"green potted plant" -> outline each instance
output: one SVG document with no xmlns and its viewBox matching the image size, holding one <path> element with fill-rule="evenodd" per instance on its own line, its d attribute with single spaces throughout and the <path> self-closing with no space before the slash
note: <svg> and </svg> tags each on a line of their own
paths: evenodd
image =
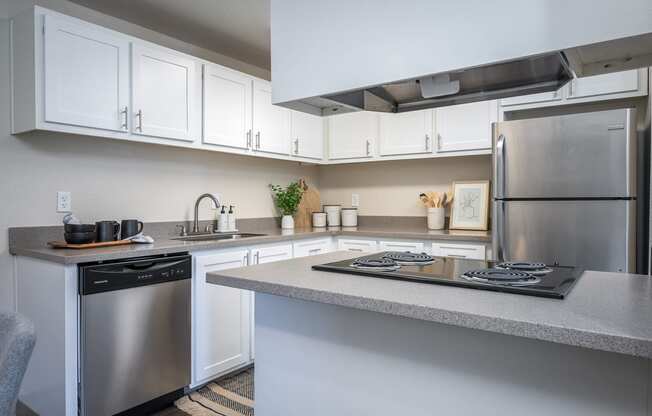
<svg viewBox="0 0 652 416">
<path fill-rule="evenodd" d="M 286 229 L 294 229 L 294 222 L 293 215 L 296 213 L 304 191 L 298 182 L 293 182 L 286 187 L 270 184 L 270 187 L 274 196 L 276 205 L 282 215 L 281 228 Z"/>
</svg>

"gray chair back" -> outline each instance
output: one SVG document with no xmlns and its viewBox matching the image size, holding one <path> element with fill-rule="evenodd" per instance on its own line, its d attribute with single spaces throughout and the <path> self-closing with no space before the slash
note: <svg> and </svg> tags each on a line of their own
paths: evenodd
<svg viewBox="0 0 652 416">
<path fill-rule="evenodd" d="M 11 312 L 0 312 L 0 416 L 14 415 L 20 386 L 36 341 L 35 329 L 33 323 L 22 315 Z"/>
</svg>

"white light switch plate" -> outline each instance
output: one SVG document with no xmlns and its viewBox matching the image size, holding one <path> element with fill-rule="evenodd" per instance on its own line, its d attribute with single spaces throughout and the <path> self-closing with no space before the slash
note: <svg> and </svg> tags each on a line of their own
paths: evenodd
<svg viewBox="0 0 652 416">
<path fill-rule="evenodd" d="M 57 212 L 71 212 L 72 208 L 71 193 L 67 191 L 58 191 L 57 194 Z"/>
<path fill-rule="evenodd" d="M 351 205 L 353 207 L 359 207 L 360 203 L 360 199 L 359 194 L 352 194 Z"/>
</svg>

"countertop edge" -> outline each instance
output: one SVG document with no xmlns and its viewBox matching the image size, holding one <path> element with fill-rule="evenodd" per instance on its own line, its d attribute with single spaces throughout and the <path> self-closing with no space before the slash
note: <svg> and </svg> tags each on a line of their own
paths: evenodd
<svg viewBox="0 0 652 416">
<path fill-rule="evenodd" d="M 120 251 L 110 251 L 102 253 L 91 251 L 79 250 L 79 255 L 67 256 L 58 254 L 56 249 L 49 249 L 45 247 L 31 247 L 9 246 L 9 253 L 16 256 L 24 256 L 66 265 L 123 259 L 180 252 L 194 252 L 208 250 L 216 250 L 226 248 L 261 245 L 287 241 L 294 241 L 314 238 L 343 236 L 348 237 L 364 237 L 398 239 L 409 239 L 435 241 L 440 240 L 466 242 L 473 242 L 483 244 L 491 243 L 491 235 L 483 236 L 451 235 L 450 234 L 432 235 L 398 231 L 368 230 L 359 231 L 351 230 L 331 230 L 325 229 L 316 231 L 289 235 L 270 235 L 230 241 L 217 241 L 196 242 L 186 245 L 179 241 L 179 246 L 149 247 L 145 244 L 122 246 Z M 132 250 L 136 247 L 140 247 L 140 250 Z"/>
<path fill-rule="evenodd" d="M 322 303 L 381 313 L 425 321 L 544 341 L 596 350 L 652 359 L 652 342 L 642 339 L 607 334 L 563 327 L 475 314 L 465 312 L 414 305 L 336 293 L 272 283 L 263 282 L 221 275 L 217 272 L 212 272 L 207 275 L 207 282 L 215 284 L 295 299 Z"/>
</svg>

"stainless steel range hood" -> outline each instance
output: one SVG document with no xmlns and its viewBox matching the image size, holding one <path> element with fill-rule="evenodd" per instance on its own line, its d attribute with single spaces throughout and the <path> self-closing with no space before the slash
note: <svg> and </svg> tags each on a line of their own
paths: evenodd
<svg viewBox="0 0 652 416">
<path fill-rule="evenodd" d="M 556 0 L 498 0 L 491 2 L 480 0 L 403 0 L 399 2 L 332 0 L 325 2 L 307 2 L 303 0 L 271 0 L 271 35 L 273 102 L 292 109 L 322 115 L 364 110 L 388 112 L 400 112 L 556 90 L 572 78 L 643 67 L 652 65 L 652 3 L 648 0 L 575 0 L 571 2 Z"/>
<path fill-rule="evenodd" d="M 322 115 L 351 111 L 362 110 L 384 112 L 401 112 L 501 98 L 517 95 L 537 93 L 556 90 L 574 77 L 563 52 L 559 52 L 522 59 L 461 70 L 443 74 L 430 75 L 404 81 L 394 82 L 323 97 L 319 101 L 303 100 L 307 104 L 321 107 Z"/>
</svg>

